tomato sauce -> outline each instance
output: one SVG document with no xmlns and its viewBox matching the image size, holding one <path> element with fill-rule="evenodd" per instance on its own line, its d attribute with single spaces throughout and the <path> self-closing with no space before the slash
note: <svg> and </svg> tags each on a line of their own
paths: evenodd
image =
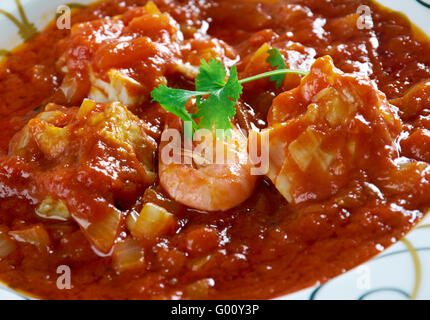
<svg viewBox="0 0 430 320">
<path fill-rule="evenodd" d="M 355 175 L 333 196 L 323 200 L 289 204 L 267 178 L 261 178 L 252 196 L 240 206 L 224 212 L 202 212 L 184 206 L 171 199 L 156 179 L 150 183 L 145 179 L 122 177 L 103 180 L 109 167 L 103 175 L 84 166 L 57 167 L 54 176 L 45 173 L 51 162 L 41 160 L 36 156 L 11 156 L 11 139 L 52 102 L 65 106 L 63 127 L 73 117 L 86 94 L 78 90 L 69 100 L 60 89 L 66 77 L 59 66 L 66 51 L 70 53 L 69 76 L 87 85 L 90 77 L 79 63 L 93 62 L 94 72 L 102 77 L 103 70 L 114 66 L 126 69 L 128 73 L 151 89 L 166 78 L 170 86 L 193 90 L 193 82 L 182 74 L 172 71 L 175 54 L 158 57 L 144 67 L 132 63 L 144 55 L 145 44 L 133 42 L 134 47 L 119 58 L 113 54 L 119 47 L 106 47 L 94 57 L 75 48 L 88 48 L 71 35 L 71 30 L 59 30 L 52 24 L 14 51 L 0 66 L 0 124 L 2 128 L 0 143 L 0 234 L 42 225 L 50 242 L 48 249 L 35 248 L 31 243 L 16 241 L 14 251 L 0 260 L 0 280 L 12 288 L 36 297 L 55 299 L 266 299 L 293 292 L 330 279 L 368 260 L 400 239 L 420 221 L 430 206 L 428 198 L 430 187 L 422 167 L 410 167 L 390 177 L 392 184 L 381 195 L 365 186 L 370 182 L 365 175 Z M 241 78 L 270 70 L 255 53 L 266 43 L 278 48 L 285 56 L 291 68 L 308 70 L 317 57 L 331 56 L 336 67 L 345 72 L 369 77 L 399 111 L 402 124 L 398 146 L 402 159 L 422 161 L 424 167 L 430 159 L 430 42 L 419 34 L 404 16 L 387 10 L 369 1 L 353 0 L 326 1 L 316 0 L 270 1 L 241 1 L 153 0 L 160 11 L 167 13 L 176 21 L 184 39 L 190 40 L 184 58 L 191 63 L 217 55 L 229 66 L 236 64 Z M 88 221 L 97 221 L 103 212 L 114 205 L 122 214 L 141 209 L 144 203 L 151 202 L 159 205 L 176 216 L 175 232 L 152 241 L 142 241 L 145 264 L 139 268 L 120 272 L 112 266 L 112 252 L 101 252 L 88 241 L 88 232 L 73 221 L 54 221 L 41 218 L 34 213 L 46 190 L 54 190 L 84 210 Z M 268 127 L 267 118 L 273 98 L 300 85 L 300 76 L 287 76 L 279 90 L 266 79 L 247 84 L 237 108 L 236 122 L 246 129 Z M 131 0 L 122 1 L 108 0 L 73 12 L 72 24 L 112 17 L 126 13 L 132 17 L 147 1 Z M 129 109 L 138 117 L 130 119 L 148 133 L 148 138 L 158 142 L 167 114 L 156 104 L 146 100 Z M 82 140 L 74 140 L 68 146 L 70 160 L 74 151 L 93 153 L 95 158 L 119 157 L 117 151 L 109 146 L 87 151 Z M 159 34 L 154 22 L 144 20 L 142 27 L 174 52 L 173 34 Z M 364 4 L 371 8 L 373 23 L 372 29 L 357 29 L 357 8 Z M 57 268 L 63 264 L 71 268 L 71 289 L 59 290 Z M 85 176 L 94 193 L 76 184 L 76 173 Z M 130 154 L 123 157 L 133 170 L 140 170 Z M 117 237 L 126 237 L 126 222 L 123 218 Z M 116 182 L 114 197 L 106 185 Z M 95 24 L 86 26 L 88 32 L 96 28 Z M 37 176 L 41 184 L 34 183 L 33 176 Z M 93 112 L 102 112 L 100 104 Z M 193 37 L 197 31 L 205 36 Z"/>
</svg>

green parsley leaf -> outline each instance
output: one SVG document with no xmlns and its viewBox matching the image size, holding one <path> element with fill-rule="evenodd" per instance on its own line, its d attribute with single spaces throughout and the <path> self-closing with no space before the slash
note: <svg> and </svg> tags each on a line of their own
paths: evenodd
<svg viewBox="0 0 430 320">
<path fill-rule="evenodd" d="M 225 86 L 226 70 L 222 63 L 214 59 L 210 59 L 209 64 L 205 60 L 201 60 L 200 71 L 196 79 L 195 83 L 197 91 L 208 91 L 217 90 Z"/>
<path fill-rule="evenodd" d="M 180 118 L 184 121 L 191 121 L 194 129 L 197 129 L 197 126 L 192 117 L 188 112 L 185 107 L 187 102 L 190 98 L 195 97 L 198 93 L 194 91 L 190 91 L 186 90 L 169 88 L 165 85 L 160 85 L 151 92 L 152 102 L 156 101 L 167 111 L 174 114 Z"/>
<path fill-rule="evenodd" d="M 238 72 L 235 66 L 231 68 L 229 77 L 226 83 L 227 71 L 221 62 L 214 59 L 209 60 L 209 62 L 202 60 L 198 75 L 195 81 L 196 91 L 169 88 L 165 85 L 160 85 L 151 92 L 152 101 L 158 102 L 165 110 L 174 114 L 179 117 L 184 121 L 191 121 L 194 131 L 201 127 L 210 130 L 225 130 L 223 137 L 227 137 L 231 136 L 232 120 L 236 112 L 235 106 L 237 101 L 242 93 L 242 84 L 264 78 L 269 77 L 271 81 L 276 81 L 277 87 L 280 86 L 286 74 L 292 73 L 296 74 L 307 75 L 306 71 L 285 69 L 286 66 L 282 56 L 277 49 L 270 49 L 267 62 L 278 69 L 276 70 L 260 74 L 244 79 L 238 80 Z M 198 110 L 196 114 L 191 114 L 187 111 L 185 105 L 191 97 L 196 97 L 196 103 Z M 200 119 L 199 127 L 193 119 Z"/>
<path fill-rule="evenodd" d="M 269 55 L 269 56 L 266 61 L 267 62 L 273 67 L 276 67 L 276 70 L 286 69 L 286 64 L 283 57 L 277 48 L 273 48 L 268 51 Z M 286 75 L 285 74 L 281 74 L 279 75 L 273 75 L 270 77 L 270 81 L 275 81 L 276 83 L 276 88 L 279 88 L 284 80 Z"/>
<path fill-rule="evenodd" d="M 225 85 L 213 91 L 210 96 L 203 100 L 198 100 L 198 111 L 196 116 L 201 119 L 199 125 L 200 128 L 205 128 L 211 131 L 215 125 L 215 129 L 225 130 L 225 137 L 230 137 L 231 133 L 229 129 L 233 129 L 231 122 L 236 112 L 235 105 L 242 92 L 242 86 L 238 80 L 238 75 L 236 67 L 232 67 L 230 77 Z M 215 82 L 210 83 L 208 80 L 207 85 L 215 84 Z"/>
</svg>

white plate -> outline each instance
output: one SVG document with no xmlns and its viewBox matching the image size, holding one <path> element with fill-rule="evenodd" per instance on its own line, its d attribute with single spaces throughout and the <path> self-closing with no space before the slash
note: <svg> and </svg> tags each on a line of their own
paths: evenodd
<svg viewBox="0 0 430 320">
<path fill-rule="evenodd" d="M 334 279 L 323 285 L 307 289 L 278 299 L 408 299 L 412 298 L 421 299 L 430 299 L 430 215 L 424 221 L 403 240 L 367 263 L 356 268 Z M 411 21 L 430 36 L 430 0 L 379 0 L 378 2 L 389 8 L 402 12 L 408 16 Z M 65 0 L 20 0 L 29 21 L 40 30 L 55 17 L 58 6 L 65 4 Z M 8 18 L 0 13 L 0 24 L 1 28 L 0 41 L 0 54 L 9 50 L 20 44 L 22 40 L 18 34 L 17 26 Z M 19 10 L 19 0 L 1 0 L 0 8 L 22 21 Z M 22 295 L 16 294 L 11 289 L 0 289 L 0 299 L 26 299 Z M 73 0 L 72 3 L 88 4 L 95 1 L 91 0 Z"/>
</svg>

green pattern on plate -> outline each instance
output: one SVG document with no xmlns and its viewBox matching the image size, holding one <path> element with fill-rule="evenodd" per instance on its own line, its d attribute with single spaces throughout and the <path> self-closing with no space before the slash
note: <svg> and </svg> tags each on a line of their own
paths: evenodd
<svg viewBox="0 0 430 320">
<path fill-rule="evenodd" d="M 20 0 L 15 0 L 19 13 L 20 19 L 14 16 L 10 13 L 4 10 L 0 9 L 0 14 L 4 15 L 18 27 L 18 32 L 20 36 L 24 41 L 27 40 L 36 34 L 38 31 L 34 24 L 30 22 L 29 21 L 23 8 L 21 4 Z"/>
<path fill-rule="evenodd" d="M 430 8 L 430 1 L 428 0 L 427 1 L 423 0 L 417 0 L 417 2 L 424 6 L 428 8 Z"/>
</svg>

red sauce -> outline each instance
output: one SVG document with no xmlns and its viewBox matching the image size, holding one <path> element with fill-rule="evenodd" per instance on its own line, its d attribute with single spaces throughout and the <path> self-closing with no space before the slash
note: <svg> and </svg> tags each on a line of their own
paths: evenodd
<svg viewBox="0 0 430 320">
<path fill-rule="evenodd" d="M 138 63 L 147 53 L 148 46 L 139 39 L 118 56 L 119 44 L 114 42 L 94 51 L 68 31 L 58 30 L 52 25 L 18 48 L 4 61 L 0 69 L 0 124 L 3 132 L 0 145 L 0 231 L 9 232 L 43 225 L 50 242 L 48 250 L 38 250 L 30 243 L 16 242 L 16 249 L 0 261 L 0 279 L 9 286 L 37 297 L 59 299 L 136 299 L 145 298 L 260 299 L 271 298 L 326 281 L 366 261 L 404 236 L 429 209 L 427 176 L 415 166 L 389 177 L 397 192 L 384 191 L 383 198 L 363 187 L 368 180 L 365 176 L 354 176 L 333 196 L 323 200 L 290 205 L 267 178 L 261 179 L 252 197 L 238 207 L 224 212 L 198 212 L 172 201 L 156 180 L 147 190 L 148 181 L 123 176 L 109 179 L 74 162 L 49 175 L 52 163 L 36 157 L 15 156 L 10 152 L 11 139 L 51 101 L 70 107 L 80 105 L 89 88 L 88 62 L 100 77 L 111 67 L 125 68 L 129 74 L 151 89 L 166 77 L 170 86 L 192 89 L 191 81 L 173 69 L 175 55 L 172 34 L 158 34 L 169 22 L 138 20 L 135 32 L 129 24 L 127 30 L 134 39 L 140 31 L 162 40 L 172 53 L 144 65 Z M 402 123 L 401 156 L 425 162 L 430 162 L 430 42 L 417 36 L 408 20 L 402 15 L 385 10 L 368 1 L 350 0 L 329 1 L 313 0 L 259 3 L 252 1 L 179 1 L 155 0 L 156 5 L 178 23 L 185 40 L 190 40 L 183 54 L 190 64 L 217 53 L 230 66 L 236 59 L 240 78 L 266 71 L 267 66 L 252 60 L 254 54 L 265 42 L 280 49 L 293 68 L 309 69 L 315 58 L 330 54 L 336 66 L 345 72 L 361 74 L 373 80 L 394 106 L 398 106 Z M 174 214 L 177 220 L 175 231 L 154 241 L 143 241 L 145 266 L 120 273 L 113 268 L 111 254 L 102 255 L 88 241 L 86 232 L 73 221 L 59 222 L 39 218 L 34 212 L 41 200 L 54 189 L 66 198 L 69 207 L 73 203 L 85 205 L 83 219 L 97 222 L 111 204 L 124 212 L 139 211 L 147 201 L 159 204 Z M 267 80 L 246 84 L 236 119 L 243 128 L 267 127 L 267 115 L 274 97 L 299 85 L 300 77 L 290 76 L 277 91 Z M 108 0 L 73 13 L 73 24 L 122 14 L 132 8 L 145 5 L 146 1 L 131 0 L 123 1 Z M 143 129 L 157 142 L 167 114 L 158 106 L 147 101 L 129 109 L 152 127 Z M 59 89 L 65 77 L 58 65 L 65 52 L 69 54 L 69 76 L 78 79 L 84 88 L 68 99 Z M 67 161 L 73 158 L 74 149 L 97 157 L 118 156 L 115 149 L 108 146 L 94 150 L 84 149 L 94 141 L 89 135 L 85 143 L 78 139 L 68 146 Z M 362 3 L 371 6 L 374 26 L 371 30 L 358 30 L 356 10 Z M 60 264 L 71 267 L 71 290 L 59 290 L 56 284 Z M 65 111 L 64 126 L 76 115 L 76 107 Z M 195 32 L 206 27 L 208 36 L 191 40 Z M 133 9 L 125 15 L 124 21 L 140 15 L 140 9 Z M 76 174 L 83 173 L 88 184 L 76 185 Z M 135 170 L 140 170 L 130 155 L 123 160 Z M 90 34 L 97 26 L 111 20 L 84 26 Z M 127 232 L 123 219 L 119 236 Z M 109 182 L 118 184 L 114 194 Z"/>
</svg>

